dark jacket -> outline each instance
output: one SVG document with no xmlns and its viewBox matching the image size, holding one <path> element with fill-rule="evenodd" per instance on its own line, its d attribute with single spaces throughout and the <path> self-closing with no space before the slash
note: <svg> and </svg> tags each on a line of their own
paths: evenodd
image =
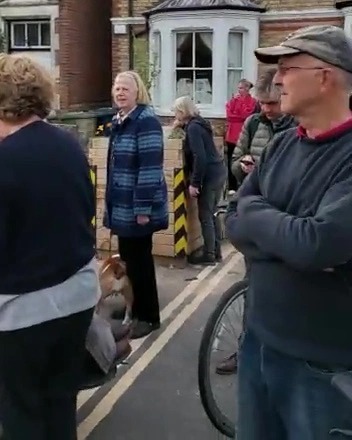
<svg viewBox="0 0 352 440">
<path fill-rule="evenodd" d="M 226 221 L 227 237 L 251 262 L 249 282 L 249 306 L 247 318 L 248 329 L 254 331 L 262 343 L 288 355 L 314 362 L 348 366 L 352 366 L 352 229 L 352 119 L 344 124 L 314 139 L 308 138 L 302 130 L 290 129 L 275 137 L 264 153 L 257 167 L 245 180 L 238 193 L 238 199 L 232 203 Z"/>
<path fill-rule="evenodd" d="M 215 145 L 212 128 L 210 122 L 198 116 L 191 119 L 184 127 L 185 132 L 184 149 L 185 165 L 186 173 L 189 177 L 190 184 L 195 187 L 200 188 L 206 183 L 215 182 L 225 173 L 223 160 Z"/>
<path fill-rule="evenodd" d="M 104 218 L 104 226 L 111 229 L 113 233 L 123 237 L 143 236 L 168 227 L 168 212 L 167 189 L 163 169 L 163 131 L 160 123 L 150 106 L 140 105 L 120 124 L 115 117 L 113 123 L 108 154 L 106 197 L 106 212 Z M 145 225 L 139 225 L 136 219 L 138 215 L 145 215 L 150 217 L 150 221 Z"/>
<path fill-rule="evenodd" d="M 26 126 L 1 141 L 0 155 L 0 294 L 22 294 L 54 286 L 63 282 L 88 263 L 95 255 L 95 239 L 91 222 L 95 213 L 94 193 L 87 159 L 79 143 L 72 134 L 43 121 L 37 121 Z"/>
</svg>

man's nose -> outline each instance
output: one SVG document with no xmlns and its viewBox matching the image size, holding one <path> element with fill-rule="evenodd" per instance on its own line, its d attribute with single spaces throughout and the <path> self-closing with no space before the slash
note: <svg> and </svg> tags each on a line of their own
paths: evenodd
<svg viewBox="0 0 352 440">
<path fill-rule="evenodd" d="M 279 86 L 283 85 L 282 84 L 282 74 L 280 73 L 280 69 L 277 69 L 277 70 L 273 78 L 273 81 L 274 85 Z"/>
</svg>

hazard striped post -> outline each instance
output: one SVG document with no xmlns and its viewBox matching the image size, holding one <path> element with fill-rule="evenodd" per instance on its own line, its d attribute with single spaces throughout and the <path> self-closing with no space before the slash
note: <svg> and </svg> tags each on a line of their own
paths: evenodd
<svg viewBox="0 0 352 440">
<path fill-rule="evenodd" d="M 92 225 L 94 233 L 95 239 L 95 249 L 97 246 L 96 247 L 97 231 L 97 223 L 96 218 L 97 212 L 96 214 L 97 208 L 97 166 L 95 165 L 90 165 L 90 176 L 93 186 L 94 190 L 95 210 L 95 214 L 92 220 Z"/>
<path fill-rule="evenodd" d="M 187 215 L 186 196 L 186 192 L 185 177 L 183 168 L 175 168 L 174 171 L 174 180 L 173 178 L 174 188 L 174 251 L 175 257 L 186 257 L 187 253 Z"/>
</svg>

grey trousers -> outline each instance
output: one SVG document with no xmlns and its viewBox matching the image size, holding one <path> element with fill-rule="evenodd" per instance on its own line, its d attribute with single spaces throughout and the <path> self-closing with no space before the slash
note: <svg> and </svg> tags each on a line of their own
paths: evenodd
<svg viewBox="0 0 352 440">
<path fill-rule="evenodd" d="M 221 228 L 219 219 L 214 215 L 217 209 L 223 191 L 224 179 L 220 179 L 215 183 L 205 183 L 202 188 L 198 200 L 198 213 L 204 244 L 204 253 L 215 256 L 221 253 Z"/>
</svg>

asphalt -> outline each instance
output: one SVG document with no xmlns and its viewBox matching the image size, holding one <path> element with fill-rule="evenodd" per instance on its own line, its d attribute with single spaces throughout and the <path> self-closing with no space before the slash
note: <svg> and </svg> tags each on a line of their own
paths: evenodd
<svg viewBox="0 0 352 440">
<path fill-rule="evenodd" d="M 82 393 L 79 397 L 78 426 L 78 440 L 177 440 L 183 438 L 187 440 L 213 440 L 222 438 L 211 425 L 204 412 L 199 398 L 197 374 L 198 351 L 201 337 L 206 321 L 221 295 L 229 286 L 241 278 L 243 270 L 241 257 L 226 245 L 223 253 L 228 254 L 223 263 L 207 268 L 187 266 L 183 268 L 159 266 L 157 272 L 163 324 L 161 329 L 145 339 L 133 342 L 134 350 L 126 365 L 121 366 L 114 380 L 98 389 Z M 232 400 L 232 396 L 228 394 L 227 399 Z"/>
</svg>

